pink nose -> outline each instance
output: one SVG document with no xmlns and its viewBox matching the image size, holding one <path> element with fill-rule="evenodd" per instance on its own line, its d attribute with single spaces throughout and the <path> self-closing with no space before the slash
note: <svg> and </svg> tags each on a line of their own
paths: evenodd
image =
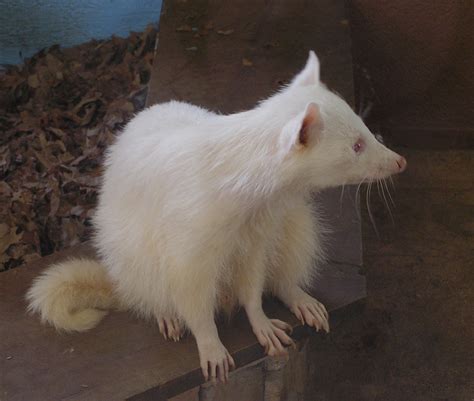
<svg viewBox="0 0 474 401">
<path fill-rule="evenodd" d="M 406 159 L 404 157 L 400 157 L 397 161 L 398 169 L 399 167 L 399 172 L 403 172 L 406 169 L 407 163 Z"/>
</svg>

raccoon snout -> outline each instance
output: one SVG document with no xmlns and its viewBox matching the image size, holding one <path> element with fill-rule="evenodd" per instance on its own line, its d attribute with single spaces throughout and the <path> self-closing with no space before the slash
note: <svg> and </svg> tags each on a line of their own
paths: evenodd
<svg viewBox="0 0 474 401">
<path fill-rule="evenodd" d="M 396 162 L 398 166 L 398 172 L 402 172 L 406 169 L 407 163 L 406 159 L 405 158 L 401 156 Z"/>
</svg>

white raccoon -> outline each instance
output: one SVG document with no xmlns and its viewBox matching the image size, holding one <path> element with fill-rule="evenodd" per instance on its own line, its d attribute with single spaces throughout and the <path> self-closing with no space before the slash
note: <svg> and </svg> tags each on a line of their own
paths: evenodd
<svg viewBox="0 0 474 401">
<path fill-rule="evenodd" d="M 406 160 L 379 143 L 345 101 L 327 89 L 319 80 L 319 62 L 314 52 L 310 52 L 306 66 L 287 87 L 249 111 L 228 115 L 218 115 L 198 107 L 175 101 L 151 107 L 138 114 L 128 125 L 109 150 L 95 221 L 95 243 L 101 258 L 100 262 L 82 259 L 71 260 L 51 267 L 37 279 L 27 295 L 31 310 L 39 312 L 44 320 L 63 330 L 86 330 L 96 325 L 107 309 L 119 305 L 156 319 L 164 336 L 177 340 L 186 327 L 195 335 L 205 378 L 218 377 L 224 381 L 234 363 L 218 336 L 214 315 L 229 299 L 244 308 L 257 339 L 270 355 L 282 354 L 292 341 L 286 332 L 289 326 L 282 321 L 268 318 L 262 308 L 262 293 L 267 290 L 283 301 L 301 321 L 318 329 L 329 330 L 327 313 L 323 305 L 303 291 L 323 255 L 321 236 L 323 229 L 310 201 L 310 193 L 324 188 L 379 179 L 405 170 Z"/>
</svg>

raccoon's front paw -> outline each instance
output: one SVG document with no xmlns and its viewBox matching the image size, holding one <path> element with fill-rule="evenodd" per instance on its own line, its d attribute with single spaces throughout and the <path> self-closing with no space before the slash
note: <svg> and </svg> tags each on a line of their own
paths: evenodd
<svg viewBox="0 0 474 401">
<path fill-rule="evenodd" d="M 263 318 L 256 322 L 252 322 L 252 328 L 259 342 L 265 349 L 266 354 L 270 356 L 283 356 L 288 354 L 288 352 L 284 345 L 292 345 L 295 344 L 287 332 L 291 333 L 291 326 L 280 320 L 274 319 Z"/>
<path fill-rule="evenodd" d="M 223 383 L 228 381 L 229 371 L 235 368 L 235 362 L 227 350 L 220 341 L 207 342 L 207 341 L 202 343 L 198 343 L 198 347 L 202 372 L 206 381 L 210 379 L 214 381 L 218 378 Z"/>
<path fill-rule="evenodd" d="M 302 323 L 315 328 L 319 331 L 319 330 L 324 329 L 328 334 L 329 332 L 328 314 L 324 305 L 312 297 L 306 294 L 290 304 L 290 309 Z"/>
</svg>

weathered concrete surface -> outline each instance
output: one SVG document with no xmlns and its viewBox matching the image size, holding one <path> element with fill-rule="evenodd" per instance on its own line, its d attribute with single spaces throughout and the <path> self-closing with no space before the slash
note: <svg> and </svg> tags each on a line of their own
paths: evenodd
<svg viewBox="0 0 474 401">
<path fill-rule="evenodd" d="M 474 89 L 474 76 L 472 72 L 474 68 L 474 2 L 464 0 L 432 0 L 428 2 L 424 0 L 349 0 L 354 44 L 354 58 L 368 69 L 383 105 L 388 107 L 387 112 L 397 103 L 405 103 L 415 98 L 419 101 L 426 91 L 438 81 L 444 80 L 455 71 L 459 73 L 467 86 Z"/>
<path fill-rule="evenodd" d="M 289 358 L 273 357 L 266 357 L 239 369 L 231 373 L 228 383 L 224 384 L 218 383 L 207 383 L 170 398 L 169 401 L 304 401 L 309 379 L 308 370 L 310 362 L 307 357 L 308 340 L 306 339 L 298 344 L 297 348 L 290 349 Z"/>
<path fill-rule="evenodd" d="M 472 312 L 474 303 L 474 150 L 454 151 L 415 150 L 398 148 L 408 161 L 408 170 L 396 179 L 396 190 L 392 191 L 396 205 L 393 209 L 394 224 L 382 201 L 374 189 L 371 204 L 380 239 L 376 235 L 365 210 L 363 214 L 364 263 L 368 284 L 368 295 L 364 312 L 356 319 L 349 319 L 334 327 L 330 335 L 321 341 L 310 343 L 310 358 L 314 360 L 312 389 L 308 400 L 319 401 L 357 400 L 364 401 L 436 400 L 463 401 L 472 399 L 474 392 L 474 316 Z"/>
<path fill-rule="evenodd" d="M 292 78 L 304 65 L 310 49 L 314 49 L 320 57 L 322 80 L 352 103 L 353 95 L 351 44 L 348 25 L 343 1 L 320 0 L 311 4 L 301 1 L 291 2 L 238 0 L 224 5 L 218 0 L 203 0 L 188 2 L 170 0 L 164 2 L 160 25 L 159 42 L 147 100 L 148 105 L 171 100 L 182 100 L 223 113 L 231 113 L 254 107 L 259 100 L 269 96 Z M 321 297 L 335 307 L 349 303 L 364 296 L 365 279 L 357 273 L 362 260 L 360 221 L 354 188 L 347 188 L 342 197 L 340 188 L 317 194 L 318 202 L 332 232 L 328 242 L 328 256 L 331 261 L 342 266 L 338 269 L 324 269 L 331 278 L 348 276 L 347 286 L 338 281 L 336 285 L 326 286 L 322 281 L 314 283 L 314 294 Z"/>
<path fill-rule="evenodd" d="M 352 73 L 348 21 L 344 18 L 344 1 L 322 0 L 316 2 L 249 0 L 222 3 L 216 0 L 200 0 L 192 1 L 172 0 L 165 3 L 174 7 L 174 15 L 168 8 L 161 22 L 158 52 L 150 90 L 150 103 L 175 98 L 194 102 L 221 112 L 230 112 L 253 106 L 260 98 L 268 96 L 303 66 L 310 49 L 315 49 L 321 58 L 323 79 L 351 102 L 352 98 Z M 0 287 L 1 298 L 0 315 L 8 330 L 1 327 L 0 357 L 1 397 L 6 400 L 43 399 L 93 400 L 128 399 L 133 401 L 169 398 L 200 385 L 203 381 L 194 339 L 190 336 L 177 343 L 166 342 L 159 335 L 156 326 L 135 318 L 127 313 L 113 313 L 91 332 L 60 336 L 52 328 L 41 326 L 36 316 L 26 316 L 23 296 L 35 275 L 53 260 L 46 258 L 36 263 L 1 274 Z M 361 259 L 360 225 L 353 194 L 347 188 L 341 203 L 339 190 L 321 194 L 334 232 L 329 262 L 318 281 L 314 283 L 313 292 L 330 309 L 332 321 L 343 312 L 340 308 L 365 297 L 365 278 L 359 274 Z M 263 350 L 256 340 L 244 315 L 240 313 L 228 324 L 219 324 L 220 338 L 241 368 L 263 357 Z M 269 316 L 287 321 L 294 327 L 293 336 L 298 341 L 314 332 L 300 324 L 292 314 L 278 302 L 270 301 L 263 305 Z M 268 374 L 273 378 L 264 385 L 267 394 L 279 394 L 285 387 L 279 387 L 286 377 L 275 370 Z M 84 256 L 83 250 L 75 249 L 74 256 Z M 312 336 L 313 342 L 324 335 L 320 333 Z M 56 261 L 65 255 L 55 255 Z M 54 375 L 50 369 L 54 365 Z"/>
<path fill-rule="evenodd" d="M 235 112 L 252 107 L 261 99 L 267 97 L 289 80 L 304 66 L 309 50 L 314 49 L 320 58 L 322 79 L 329 87 L 335 89 L 352 104 L 353 98 L 353 77 L 350 33 L 344 1 L 319 0 L 314 2 L 296 1 L 240 0 L 225 3 L 217 0 L 195 0 L 191 1 L 164 1 L 160 24 L 160 37 L 150 85 L 148 100 L 149 105 L 173 99 L 191 102 L 221 113 Z"/>
</svg>

